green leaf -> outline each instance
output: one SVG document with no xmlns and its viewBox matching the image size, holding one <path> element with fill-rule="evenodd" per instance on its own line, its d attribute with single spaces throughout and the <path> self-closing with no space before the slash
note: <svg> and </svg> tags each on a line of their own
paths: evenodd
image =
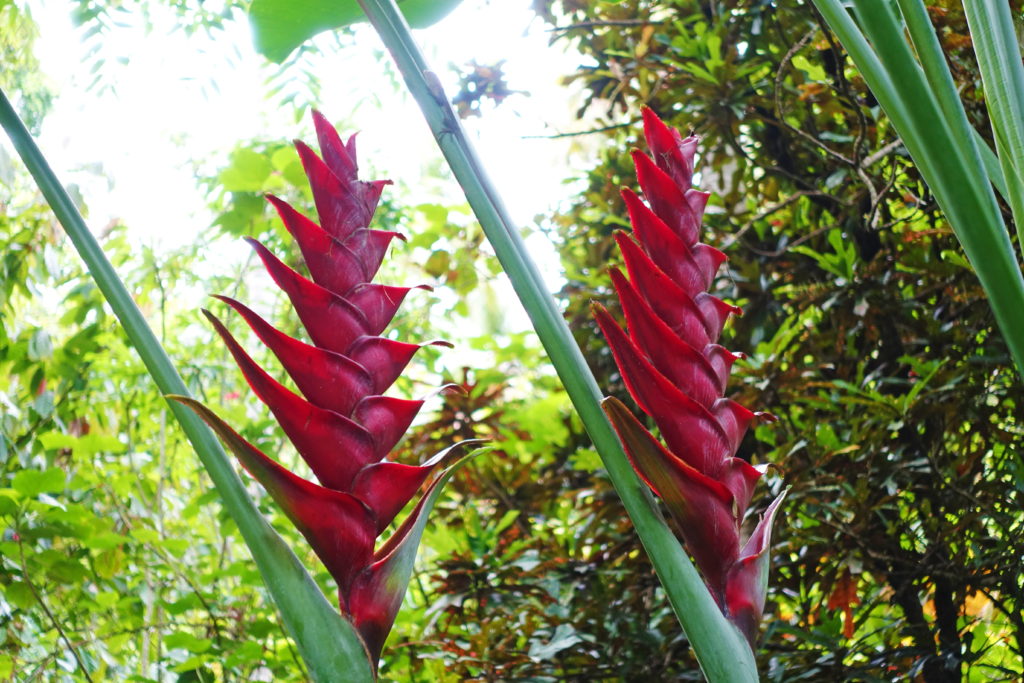
<svg viewBox="0 0 1024 683">
<path fill-rule="evenodd" d="M 234 151 L 231 155 L 231 165 L 221 172 L 219 179 L 225 190 L 232 192 L 259 192 L 263 190 L 266 181 L 273 169 L 271 162 L 264 156 L 250 149 L 241 148 Z"/>
<path fill-rule="evenodd" d="M 256 50 L 272 61 L 279 63 L 284 61 L 293 50 L 320 32 L 343 27 L 367 20 L 357 0 L 253 0 L 249 12 Z M 409 24 L 416 28 L 423 28 L 436 23 L 456 7 L 462 0 L 400 0 L 401 8 Z"/>
<path fill-rule="evenodd" d="M 0 515 L 8 515 L 13 514 L 18 510 L 19 506 L 17 500 L 19 497 L 17 492 L 12 489 L 0 489 Z"/>
<path fill-rule="evenodd" d="M 83 539 L 83 545 L 95 550 L 106 550 L 114 548 L 123 544 L 129 540 L 128 537 L 110 531 L 106 531 Z"/>
<path fill-rule="evenodd" d="M 550 660 L 558 653 L 583 641 L 570 624 L 559 624 L 555 630 L 549 642 L 545 643 L 538 641 L 532 643 L 528 653 L 530 658 L 540 661 Z"/>
<path fill-rule="evenodd" d="M 107 579 L 112 579 L 120 573 L 123 567 L 124 561 L 124 553 L 119 547 L 101 552 L 94 560 L 93 565 L 98 576 Z"/>
<path fill-rule="evenodd" d="M 14 668 L 14 663 L 12 657 L 8 655 L 0 655 L 0 678 L 7 679 L 12 675 Z"/>
<path fill-rule="evenodd" d="M 1011 206 L 1020 242 L 1024 248 L 1024 185 L 1020 182 L 1024 175 L 1024 66 L 1021 61 L 1021 53 L 1009 5 L 1005 3 L 965 0 L 964 5 L 983 82 L 986 100 L 996 141 L 999 160 L 1009 191 L 1008 200 Z"/>
<path fill-rule="evenodd" d="M 105 591 L 107 592 L 100 593 L 95 596 L 95 600 L 101 607 L 110 608 L 117 604 L 120 599 L 119 593 L 112 591 Z"/>
<path fill-rule="evenodd" d="M 18 473 L 13 477 L 12 484 L 13 488 L 26 497 L 34 497 L 43 493 L 57 493 L 64 490 L 65 482 L 65 473 L 58 466 L 44 471 L 34 470 L 24 470 Z"/>
<path fill-rule="evenodd" d="M 51 431 L 39 435 L 38 440 L 45 450 L 51 450 L 70 449 L 82 455 L 90 456 L 99 453 L 120 453 L 127 450 L 127 446 L 115 437 L 96 432 L 92 432 L 81 437 L 77 437 L 55 431 Z"/>
<path fill-rule="evenodd" d="M 200 639 L 189 633 L 184 631 L 179 631 L 166 636 L 163 640 L 165 646 L 170 649 L 180 648 L 195 653 L 203 653 L 210 649 L 212 642 L 210 639 Z"/>
<path fill-rule="evenodd" d="M 447 251 L 441 250 L 436 250 L 431 253 L 423 267 L 428 274 L 436 278 L 440 278 L 450 270 L 450 255 Z"/>
<path fill-rule="evenodd" d="M 50 358 L 53 352 L 52 342 L 48 333 L 42 329 L 38 329 L 33 334 L 29 340 L 28 347 L 28 356 L 30 360 L 44 360 Z"/>
<path fill-rule="evenodd" d="M 35 603 L 35 597 L 31 589 L 27 583 L 23 582 L 15 581 L 6 586 L 4 589 L 5 596 L 8 602 L 20 609 L 25 610 L 31 608 Z"/>
<path fill-rule="evenodd" d="M 813 0 L 817 7 L 843 44 L 893 124 L 943 210 L 989 298 L 995 317 L 1021 373 L 1024 377 L 1024 280 L 990 183 L 996 177 L 987 170 L 983 152 L 976 146 L 974 130 L 970 127 L 921 0 L 898 0 L 907 23 L 897 16 L 889 4 L 857 0 L 853 4 L 860 26 L 855 23 L 841 0 Z M 1001 159 L 1007 186 L 1013 187 L 1015 170 Z M 924 64 L 918 62 L 905 37 L 907 29 Z"/>
</svg>

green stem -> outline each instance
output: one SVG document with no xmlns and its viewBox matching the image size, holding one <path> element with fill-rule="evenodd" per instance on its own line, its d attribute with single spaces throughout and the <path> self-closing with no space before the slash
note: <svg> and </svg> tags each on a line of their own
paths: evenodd
<svg viewBox="0 0 1024 683">
<path fill-rule="evenodd" d="M 219 442 L 202 420 L 191 409 L 171 400 L 170 408 L 192 444 L 249 548 L 290 633 L 295 640 L 314 680 L 324 682 L 346 681 L 365 683 L 374 679 L 366 653 L 353 627 L 329 602 L 281 537 L 270 527 L 248 495 Z M 0 121 L 54 213 L 74 245 L 160 390 L 165 395 L 189 395 L 187 388 L 71 200 L 51 169 L 4 93 L 0 89 Z"/>
<path fill-rule="evenodd" d="M 428 68 L 404 18 L 392 0 L 358 0 L 393 57 L 454 174 L 512 284 L 586 428 L 637 531 L 709 682 L 757 681 L 753 652 L 737 629 L 724 617 L 680 544 L 666 524 L 646 486 L 637 478 L 600 406 L 601 392 L 553 297 L 547 291 L 521 237 L 464 132 L 435 75 Z"/>
</svg>

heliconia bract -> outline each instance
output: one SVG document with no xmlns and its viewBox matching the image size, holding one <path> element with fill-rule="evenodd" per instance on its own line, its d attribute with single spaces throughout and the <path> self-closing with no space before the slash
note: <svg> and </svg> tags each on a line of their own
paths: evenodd
<svg viewBox="0 0 1024 683">
<path fill-rule="evenodd" d="M 277 197 L 267 196 L 300 248 L 311 280 L 290 268 L 256 240 L 248 239 L 276 284 L 285 291 L 313 344 L 285 335 L 243 304 L 227 296 L 216 297 L 234 309 L 278 359 L 302 395 L 294 393 L 257 365 L 222 323 L 208 311 L 203 311 L 227 346 L 255 394 L 268 406 L 320 484 L 298 477 L 255 448 L 201 403 L 178 397 L 206 420 L 294 523 L 337 583 L 340 609 L 352 621 L 363 640 L 372 663 L 376 663 L 403 598 L 426 515 L 442 478 L 439 473 L 453 461 L 452 448 L 417 466 L 388 461 L 387 456 L 412 422 L 423 402 L 382 396 L 421 346 L 381 337 L 410 288 L 371 284 L 395 233 L 368 227 L 387 181 L 359 181 L 354 136 L 344 143 L 334 128 L 318 111 L 313 113 L 322 158 L 300 141 L 295 144 L 310 183 L 319 220 L 319 225 Z M 375 551 L 375 540 L 422 489 L 421 498 L 403 524 Z"/>
<path fill-rule="evenodd" d="M 622 191 L 633 230 L 632 236 L 620 231 L 615 237 L 624 258 L 628 279 L 616 268 L 610 272 L 628 326 L 628 335 L 604 307 L 594 304 L 594 315 L 607 340 L 630 395 L 657 426 L 665 445 L 658 441 L 621 401 L 608 397 L 603 405 L 637 473 L 663 501 L 716 602 L 751 643 L 755 641 L 766 597 L 770 532 L 782 495 L 771 504 L 749 537 L 742 540 L 742 525 L 755 485 L 764 471 L 735 456 L 746 428 L 754 419 L 775 419 L 766 413 L 755 413 L 723 396 L 731 366 L 739 357 L 716 343 L 729 315 L 740 310 L 707 293 L 726 255 L 699 241 L 702 219 L 709 194 L 691 188 L 697 137 L 685 137 L 666 125 L 648 108 L 643 113 L 645 136 L 652 156 L 633 151 L 638 180 L 646 203 L 628 188 Z"/>
</svg>

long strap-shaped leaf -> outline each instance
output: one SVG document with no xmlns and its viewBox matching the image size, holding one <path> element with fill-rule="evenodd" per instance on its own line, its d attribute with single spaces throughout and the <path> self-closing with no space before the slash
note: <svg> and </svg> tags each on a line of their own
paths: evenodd
<svg viewBox="0 0 1024 683">
<path fill-rule="evenodd" d="M 197 415 L 182 405 L 170 401 L 170 408 L 191 442 L 252 553 L 263 578 L 314 680 L 321 682 L 368 683 L 374 679 L 367 656 L 353 627 L 332 606 L 283 540 L 264 519 L 249 497 L 216 438 Z M 4 94 L 0 90 L 0 121 L 53 211 L 67 233 L 162 393 L 188 396 L 188 390 L 74 205 Z"/>
<path fill-rule="evenodd" d="M 636 476 L 600 406 L 601 393 L 553 298 L 548 291 L 501 199 L 485 173 L 437 79 L 428 68 L 394 0 L 358 0 L 391 53 L 476 216 L 484 230 L 597 449 L 650 558 L 709 682 L 757 681 L 753 653 L 740 632 L 725 619 L 686 554 L 661 515 L 647 489 Z"/>
<path fill-rule="evenodd" d="M 860 25 L 854 22 L 841 0 L 814 0 L 816 6 L 839 38 L 896 129 L 943 210 L 985 290 L 1000 329 L 1019 370 L 1024 378 L 1024 278 L 994 195 L 974 130 L 970 128 L 940 50 L 936 43 L 921 0 L 899 0 L 915 48 L 925 66 L 919 64 L 904 37 L 904 24 L 888 2 L 857 0 L 853 3 Z M 1005 152 L 1014 143 L 997 129 L 998 148 L 1012 207 L 1024 202 L 1011 197 L 1020 190 L 1011 173 L 1015 167 Z M 989 40 L 987 32 L 974 35 L 975 42 Z M 1019 118 L 1012 125 L 1024 125 Z"/>
<path fill-rule="evenodd" d="M 963 0 L 980 70 L 1001 166 L 1008 183 L 1008 200 L 1012 209 L 1020 248 L 1024 251 L 1024 66 L 1009 4 L 987 0 Z"/>
</svg>

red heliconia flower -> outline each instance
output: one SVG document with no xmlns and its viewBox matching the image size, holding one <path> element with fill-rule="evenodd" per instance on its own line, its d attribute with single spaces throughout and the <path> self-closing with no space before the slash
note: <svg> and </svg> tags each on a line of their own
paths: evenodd
<svg viewBox="0 0 1024 683">
<path fill-rule="evenodd" d="M 218 433 L 244 466 L 267 490 L 308 541 L 337 583 L 340 608 L 355 624 L 375 665 L 404 595 L 430 495 L 443 479 L 435 476 L 402 526 L 376 551 L 375 541 L 433 474 L 451 462 L 451 448 L 418 467 L 386 459 L 424 402 L 383 396 L 421 346 L 381 337 L 410 288 L 370 283 L 396 233 L 368 228 L 386 181 L 365 182 L 358 179 L 354 136 L 344 143 L 322 114 L 313 112 L 322 158 L 301 142 L 295 143 L 311 186 L 320 223 L 311 220 L 277 197 L 267 196 L 301 249 L 311 280 L 283 263 L 258 241 L 249 239 L 273 280 L 285 291 L 313 344 L 283 334 L 243 304 L 227 296 L 218 296 L 242 317 L 258 338 L 273 352 L 302 395 L 294 393 L 257 365 L 221 322 L 208 311 L 203 311 L 227 346 L 252 389 L 272 412 L 320 484 L 313 483 L 293 474 L 245 440 L 202 404 L 183 398 Z"/>
<path fill-rule="evenodd" d="M 772 503 L 750 536 L 743 541 L 741 527 L 756 483 L 764 471 L 735 456 L 745 430 L 753 419 L 775 419 L 766 413 L 755 413 L 723 396 L 730 368 L 739 357 L 716 343 L 729 314 L 741 312 L 707 292 L 726 257 L 722 252 L 698 241 L 708 194 L 691 188 L 697 137 L 682 137 L 648 109 L 643 110 L 645 136 L 653 157 L 634 150 L 633 158 L 646 203 L 628 188 L 622 191 L 634 234 L 616 233 L 629 278 L 615 268 L 610 273 L 629 329 L 626 333 L 603 306 L 594 305 L 594 315 L 608 341 L 629 393 L 657 426 L 666 445 L 661 444 L 621 402 L 609 397 L 603 405 L 636 471 L 665 504 L 718 605 L 753 644 L 766 597 L 770 529 L 782 495 Z"/>
</svg>

